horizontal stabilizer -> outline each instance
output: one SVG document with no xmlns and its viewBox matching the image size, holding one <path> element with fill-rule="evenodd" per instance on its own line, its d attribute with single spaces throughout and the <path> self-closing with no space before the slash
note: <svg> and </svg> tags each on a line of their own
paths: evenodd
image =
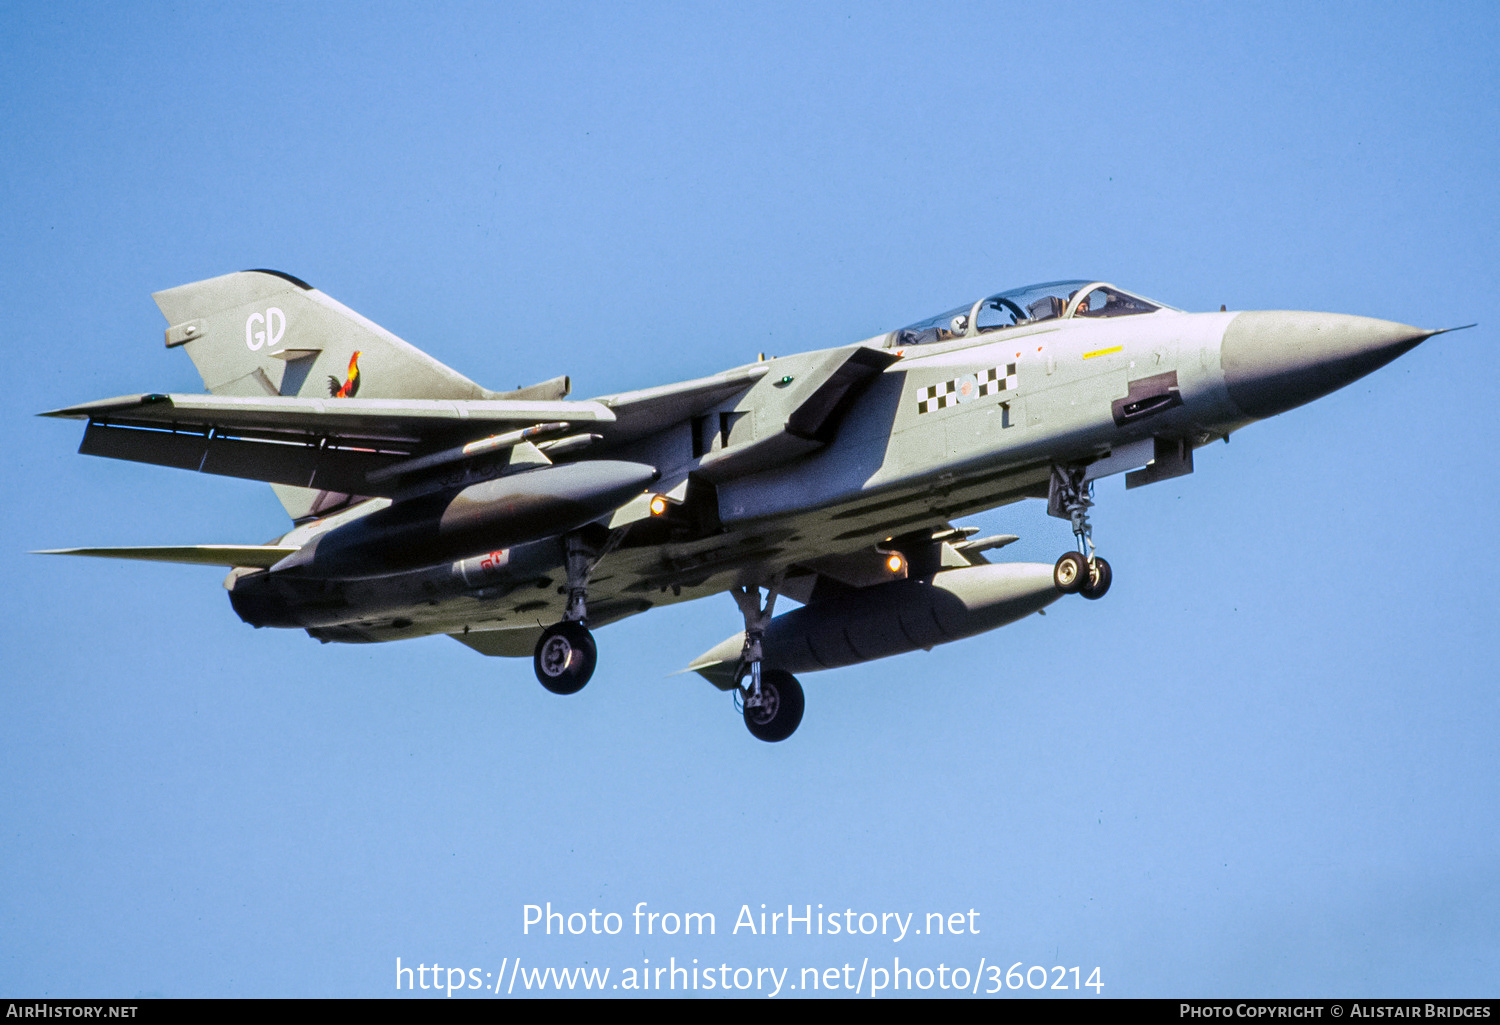
<svg viewBox="0 0 1500 1025">
<path fill-rule="evenodd" d="M 299 546 L 289 545 L 222 545 L 144 546 L 103 548 L 78 548 L 36 551 L 31 554 L 60 554 L 227 567 L 251 567 L 268 568 L 299 550 Z"/>
</svg>

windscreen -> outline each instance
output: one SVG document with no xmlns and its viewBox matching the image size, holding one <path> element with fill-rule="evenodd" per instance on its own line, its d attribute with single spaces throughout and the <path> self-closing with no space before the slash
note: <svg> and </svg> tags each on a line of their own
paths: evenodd
<svg viewBox="0 0 1500 1025">
<path fill-rule="evenodd" d="M 894 347 L 929 344 L 974 336 L 993 331 L 1068 317 L 1100 318 L 1149 313 L 1161 310 L 1162 306 L 1104 283 L 1081 278 L 1031 285 L 991 295 L 975 304 L 965 305 L 892 332 L 888 344 Z"/>
</svg>

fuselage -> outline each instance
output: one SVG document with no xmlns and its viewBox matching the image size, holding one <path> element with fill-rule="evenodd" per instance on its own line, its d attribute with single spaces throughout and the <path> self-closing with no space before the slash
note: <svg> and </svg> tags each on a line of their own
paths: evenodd
<svg viewBox="0 0 1500 1025">
<path fill-rule="evenodd" d="M 1386 321 L 1315 313 L 1186 313 L 1147 302 L 1123 315 L 1086 315 L 1087 299 L 1074 298 L 1050 317 L 984 325 L 985 301 L 921 331 L 900 330 L 861 344 L 896 357 L 852 398 L 828 441 L 803 452 L 786 429 L 798 382 L 844 350 L 819 350 L 768 361 L 768 370 L 738 395 L 646 435 L 580 453 L 576 466 L 600 459 L 657 470 L 652 490 L 606 517 L 620 542 L 589 583 L 592 623 L 766 579 L 769 567 L 815 562 L 1027 497 L 1045 498 L 1054 466 L 1086 466 L 1091 477 L 1141 469 L 1175 451 L 1191 468 L 1191 450 L 1260 419 L 1325 394 L 1393 359 L 1432 333 Z M 383 640 L 442 632 L 517 631 L 516 655 L 529 650 L 519 638 L 562 615 L 564 550 L 559 536 L 528 540 L 509 532 L 503 517 L 468 531 L 435 558 L 359 558 L 360 539 L 434 536 L 453 494 L 407 502 L 379 499 L 297 528 L 281 543 L 344 552 L 343 558 L 292 558 L 268 571 L 236 570 L 226 582 L 239 615 L 255 625 L 301 627 L 326 640 Z M 528 469 L 513 479 L 546 498 L 562 467 Z M 655 522 L 647 503 L 653 493 L 690 512 L 669 525 Z"/>
</svg>

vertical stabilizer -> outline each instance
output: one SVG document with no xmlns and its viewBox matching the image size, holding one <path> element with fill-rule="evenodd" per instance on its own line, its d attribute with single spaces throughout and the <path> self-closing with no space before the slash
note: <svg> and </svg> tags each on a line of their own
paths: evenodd
<svg viewBox="0 0 1500 1025">
<path fill-rule="evenodd" d="M 166 346 L 185 348 L 210 393 L 243 396 L 277 395 L 328 398 L 484 399 L 495 395 L 297 278 L 274 271 L 252 269 L 156 292 L 153 297 L 167 320 Z M 325 513 L 347 502 L 348 496 L 278 485 L 275 492 L 294 519 Z"/>
<path fill-rule="evenodd" d="M 327 397 L 477 399 L 493 394 L 299 279 L 272 271 L 255 270 L 235 273 L 158 292 L 153 297 L 168 321 L 166 345 L 185 347 L 209 391 L 216 394 Z"/>
</svg>

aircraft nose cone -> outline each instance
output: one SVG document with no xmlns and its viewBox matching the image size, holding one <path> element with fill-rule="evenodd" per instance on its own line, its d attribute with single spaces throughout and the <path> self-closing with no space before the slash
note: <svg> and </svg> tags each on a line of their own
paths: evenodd
<svg viewBox="0 0 1500 1025">
<path fill-rule="evenodd" d="M 1272 416 L 1333 392 L 1387 364 L 1437 332 L 1388 321 L 1349 315 L 1286 311 L 1252 311 L 1240 313 L 1225 331 L 1221 347 L 1221 365 L 1231 399 L 1246 414 L 1260 419 Z"/>
</svg>

